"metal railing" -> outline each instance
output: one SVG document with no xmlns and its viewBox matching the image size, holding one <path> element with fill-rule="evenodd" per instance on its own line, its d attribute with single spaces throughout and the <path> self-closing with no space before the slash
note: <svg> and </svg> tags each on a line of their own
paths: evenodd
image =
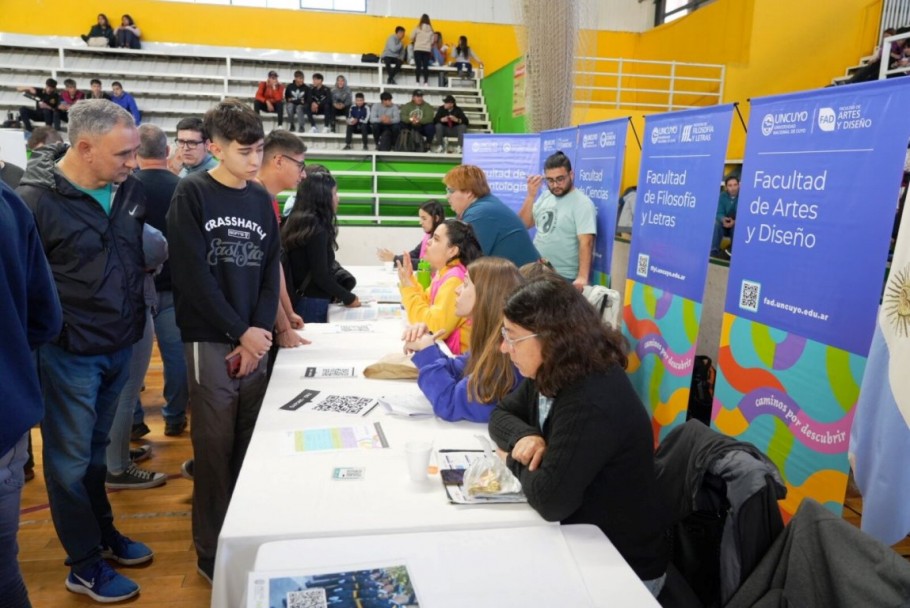
<svg viewBox="0 0 910 608">
<path fill-rule="evenodd" d="M 880 28 L 880 33 L 889 27 L 898 28 L 910 25 L 910 0 L 884 0 L 883 4 Z"/>
<path fill-rule="evenodd" d="M 883 39 L 880 49 L 880 61 L 878 78 L 881 79 L 896 75 L 907 75 L 910 70 L 910 62 L 906 65 L 890 68 L 890 50 L 893 42 L 910 39 L 910 32 L 905 33 L 892 36 Z"/>
<path fill-rule="evenodd" d="M 572 104 L 579 106 L 603 106 L 615 108 L 633 108 L 668 111 L 715 105 L 722 101 L 725 77 L 725 66 L 720 64 L 692 63 L 671 61 L 642 60 L 619 58 L 577 57 L 575 96 Z"/>
</svg>

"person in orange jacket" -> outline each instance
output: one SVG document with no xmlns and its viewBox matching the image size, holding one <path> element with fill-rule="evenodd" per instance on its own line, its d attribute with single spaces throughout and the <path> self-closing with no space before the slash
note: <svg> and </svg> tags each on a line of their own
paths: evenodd
<svg viewBox="0 0 910 608">
<path fill-rule="evenodd" d="M 278 127 L 282 127 L 283 115 L 285 86 L 279 82 L 277 72 L 269 71 L 267 80 L 259 83 L 254 103 L 254 109 L 257 115 L 261 112 L 276 113 L 278 121 Z"/>
</svg>

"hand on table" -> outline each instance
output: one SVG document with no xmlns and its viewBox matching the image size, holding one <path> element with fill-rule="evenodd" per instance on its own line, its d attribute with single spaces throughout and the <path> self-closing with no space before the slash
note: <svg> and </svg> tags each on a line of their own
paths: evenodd
<svg viewBox="0 0 910 608">
<path fill-rule="evenodd" d="M 362 305 L 361 300 L 360 302 L 359 297 L 355 297 L 354 301 L 351 302 L 351 303 L 344 305 L 349 308 L 354 308 L 361 307 Z"/>
<path fill-rule="evenodd" d="M 405 341 L 404 348 L 405 353 L 419 352 L 432 345 L 440 338 L 445 335 L 446 331 L 442 328 L 434 333 L 429 333 L 429 330 L 425 324 L 419 323 L 406 329 L 404 333 L 403 340 Z"/>
<path fill-rule="evenodd" d="M 546 442 L 542 436 L 536 435 L 529 435 L 518 440 L 512 450 L 511 455 L 513 459 L 528 467 L 528 471 L 535 471 L 538 467 L 546 451 Z"/>
<path fill-rule="evenodd" d="M 277 333 L 277 337 L 278 345 L 282 348 L 295 348 L 299 346 L 310 344 L 311 342 L 301 336 L 293 329 L 288 329 Z"/>
<path fill-rule="evenodd" d="M 286 312 L 291 328 L 299 330 L 304 329 L 305 325 L 304 321 L 301 316 L 294 312 Z"/>
</svg>

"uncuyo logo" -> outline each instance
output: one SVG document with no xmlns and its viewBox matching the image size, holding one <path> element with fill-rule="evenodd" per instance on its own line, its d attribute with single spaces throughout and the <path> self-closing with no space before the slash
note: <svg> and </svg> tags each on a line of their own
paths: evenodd
<svg viewBox="0 0 910 608">
<path fill-rule="evenodd" d="M 774 124 L 774 118 L 772 114 L 766 114 L 762 120 L 761 127 L 761 131 L 764 136 L 768 136 L 773 132 Z"/>
</svg>

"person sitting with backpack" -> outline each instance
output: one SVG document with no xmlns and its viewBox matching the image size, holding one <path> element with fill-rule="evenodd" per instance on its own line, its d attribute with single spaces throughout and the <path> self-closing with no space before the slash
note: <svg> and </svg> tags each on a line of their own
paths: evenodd
<svg viewBox="0 0 910 608">
<path fill-rule="evenodd" d="M 380 94 L 380 103 L 372 105 L 370 112 L 370 123 L 378 151 L 390 151 L 394 142 L 398 139 L 400 128 L 400 112 L 398 107 L 392 103 L 392 93 L 385 91 Z"/>
<path fill-rule="evenodd" d="M 429 148 L 428 143 L 434 138 L 435 132 L 434 120 L 435 114 L 434 109 L 428 104 L 424 102 L 422 90 L 418 89 L 412 92 L 412 101 L 402 106 L 400 110 L 401 122 L 401 138 L 407 138 L 396 145 L 396 151 L 419 152 L 425 152 Z"/>
</svg>

